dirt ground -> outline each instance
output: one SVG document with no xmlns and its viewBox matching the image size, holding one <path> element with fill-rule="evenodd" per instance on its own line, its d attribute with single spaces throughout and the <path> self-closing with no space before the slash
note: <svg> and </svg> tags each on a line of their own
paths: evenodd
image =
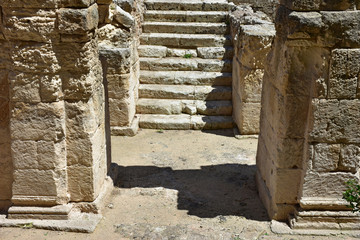
<svg viewBox="0 0 360 240">
<path fill-rule="evenodd" d="M 143 130 L 135 137 L 112 137 L 112 150 L 113 168 L 119 173 L 118 178 L 114 180 L 116 186 L 107 202 L 103 213 L 104 217 L 93 234 L 60 232 L 32 229 L 10 228 L 0 228 L 0 240 L 21 239 L 30 240 L 59 239 L 63 240 L 78 239 L 170 239 L 227 239 L 231 240 L 250 239 L 282 239 L 286 240 L 305 239 L 353 239 L 345 236 L 320 237 L 316 236 L 296 236 L 276 235 L 270 231 L 270 223 L 265 210 L 257 194 L 254 177 L 256 171 L 255 158 L 257 146 L 257 138 L 235 138 L 232 130 L 213 131 L 209 132 L 193 131 L 167 131 Z"/>
</svg>

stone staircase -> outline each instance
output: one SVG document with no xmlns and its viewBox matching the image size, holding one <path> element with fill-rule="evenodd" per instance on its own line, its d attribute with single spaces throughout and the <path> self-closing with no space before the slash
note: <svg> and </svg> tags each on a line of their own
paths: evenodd
<svg viewBox="0 0 360 240">
<path fill-rule="evenodd" d="M 137 113 L 140 118 L 140 127 L 156 129 L 217 129 L 233 127 L 232 110 L 232 63 L 233 51 L 229 35 L 229 27 L 227 22 L 230 5 L 224 0 L 145 0 L 146 11 L 144 15 L 143 32 L 139 49 L 141 71 L 140 76 L 139 99 L 137 106 Z"/>
</svg>

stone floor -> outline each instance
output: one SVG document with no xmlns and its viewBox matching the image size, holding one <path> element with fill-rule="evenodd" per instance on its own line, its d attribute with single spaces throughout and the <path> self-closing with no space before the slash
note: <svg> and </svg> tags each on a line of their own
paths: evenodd
<svg viewBox="0 0 360 240">
<path fill-rule="evenodd" d="M 33 229 L 11 228 L 0 228 L 0 239 L 108 239 L 227 239 L 231 240 L 250 239 L 284 239 L 288 240 L 301 239 L 352 239 L 342 235 L 321 237 L 317 236 L 277 235 L 271 232 L 270 223 L 256 191 L 254 176 L 256 168 L 255 159 L 257 144 L 257 138 L 235 138 L 232 130 L 225 130 L 208 132 L 192 131 L 167 131 L 143 130 L 135 137 L 112 137 L 112 144 L 113 168 L 119 172 L 119 178 L 115 179 L 116 187 L 106 205 L 103 219 L 98 226 L 95 232 L 91 234 L 58 232 Z"/>
</svg>

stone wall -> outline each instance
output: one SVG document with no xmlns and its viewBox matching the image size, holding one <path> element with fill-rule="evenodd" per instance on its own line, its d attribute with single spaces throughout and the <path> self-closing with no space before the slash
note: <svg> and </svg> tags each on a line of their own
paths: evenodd
<svg viewBox="0 0 360 240">
<path fill-rule="evenodd" d="M 275 16 L 276 8 L 278 4 L 278 1 L 276 0 L 229 0 L 229 2 L 233 2 L 234 4 L 239 5 L 250 4 L 253 10 L 255 11 L 259 11 L 263 12 L 269 16 L 269 17 L 274 18 Z"/>
<path fill-rule="evenodd" d="M 98 44 L 97 29 L 99 17 L 97 4 L 92 0 L 83 1 L 55 0 L 50 1 L 40 0 L 33 1 L 11 0 L 3 0 L 0 4 L 1 15 L 0 36 L 0 105 L 1 109 L 0 172 L 0 201 L 4 208 L 4 200 L 10 200 L 16 206 L 52 206 L 81 201 L 90 202 L 95 200 L 100 192 L 107 173 L 106 160 L 104 123 L 105 115 L 102 70 L 98 53 Z"/>
<path fill-rule="evenodd" d="M 261 97 L 262 81 L 264 73 L 264 66 L 267 54 L 270 50 L 275 33 L 274 25 L 269 18 L 263 12 L 254 12 L 250 6 L 245 5 L 237 7 L 230 15 L 231 34 L 234 48 L 233 69 L 233 102 L 233 118 L 241 134 L 259 134 L 259 124 L 261 104 Z"/>
<path fill-rule="evenodd" d="M 142 1 L 109 1 L 101 0 L 100 10 L 100 26 L 99 30 L 100 44 L 100 53 L 103 65 L 105 85 L 107 89 L 107 94 L 111 133 L 113 135 L 123 135 L 132 136 L 136 134 L 138 129 L 138 120 L 135 115 L 136 111 L 136 103 L 138 98 L 138 94 L 140 67 L 137 49 L 139 45 L 139 36 L 141 32 L 141 21 L 143 9 L 143 5 Z"/>
<path fill-rule="evenodd" d="M 359 4 L 352 1 L 323 1 L 283 0 L 277 13 L 276 24 L 277 35 L 267 61 L 262 96 L 261 129 L 259 140 L 257 159 L 258 172 L 257 177 L 258 186 L 262 200 L 272 218 L 284 220 L 297 209 L 296 218 L 292 220 L 292 226 L 296 228 L 322 227 L 329 228 L 358 228 L 358 225 L 345 225 L 350 221 L 360 221 L 356 216 L 339 210 L 350 210 L 345 207 L 346 203 L 341 199 L 345 186 L 345 181 L 352 179 L 359 181 L 360 143 L 360 93 L 359 89 L 360 57 L 360 17 Z"/>
</svg>

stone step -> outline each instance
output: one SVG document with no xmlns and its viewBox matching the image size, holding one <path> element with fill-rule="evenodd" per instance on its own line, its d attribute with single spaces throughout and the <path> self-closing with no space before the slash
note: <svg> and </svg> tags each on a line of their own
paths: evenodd
<svg viewBox="0 0 360 240">
<path fill-rule="evenodd" d="M 195 115 L 193 116 L 185 114 L 177 115 L 162 115 L 144 114 L 139 115 L 140 119 L 139 124 L 140 128 L 154 129 L 175 130 L 186 130 L 193 129 L 198 130 L 205 129 L 203 130 L 210 129 L 220 129 L 233 128 L 234 124 L 231 116 L 211 116 Z"/>
<path fill-rule="evenodd" d="M 198 100 L 232 100 L 232 87 L 228 86 L 202 86 L 180 85 L 159 85 L 145 84 L 141 84 L 139 88 L 139 97 L 142 98 L 168 99 L 175 99 Z"/>
<path fill-rule="evenodd" d="M 139 56 L 142 57 L 158 58 L 167 57 L 184 57 L 182 58 L 188 57 L 195 58 L 197 57 L 205 59 L 232 59 L 234 54 L 234 49 L 231 47 L 199 47 L 195 49 L 188 49 L 168 48 L 164 46 L 148 45 L 141 45 L 138 49 Z"/>
<path fill-rule="evenodd" d="M 231 46 L 230 36 L 225 36 L 210 34 L 189 34 L 167 33 L 143 33 L 140 38 L 141 45 L 159 45 L 168 47 L 183 48 L 211 47 L 218 47 Z"/>
<path fill-rule="evenodd" d="M 192 34 L 213 34 L 222 35 L 229 34 L 229 26 L 225 23 L 199 23 L 191 22 L 193 23 L 175 22 L 144 22 L 142 25 L 144 33 L 169 33 Z"/>
<path fill-rule="evenodd" d="M 160 22 L 158 21 L 171 22 L 212 22 L 217 23 L 222 22 L 226 22 L 228 18 L 228 12 L 220 11 L 173 11 L 175 10 L 169 11 L 148 10 L 144 13 L 144 17 L 145 21 L 155 21 Z"/>
<path fill-rule="evenodd" d="M 147 99 L 143 98 L 138 100 L 137 107 L 137 113 L 144 114 L 163 114 L 165 115 L 180 114 L 184 113 L 192 115 L 200 114 L 203 115 L 215 116 L 219 115 L 230 116 L 232 115 L 232 101 L 212 101 L 190 100 L 185 100 L 163 99 Z"/>
<path fill-rule="evenodd" d="M 229 4 L 226 0 L 180 0 L 182 1 L 176 0 L 147 0 L 144 2 L 147 10 L 165 10 L 198 11 L 228 11 L 232 9 L 234 5 Z"/>
<path fill-rule="evenodd" d="M 195 58 L 193 59 L 181 58 L 140 58 L 140 70 L 163 71 L 193 71 L 216 72 L 232 72 L 232 60 L 205 59 Z"/>
<path fill-rule="evenodd" d="M 152 84 L 175 85 L 197 85 L 226 86 L 232 86 L 232 74 L 230 73 L 211 72 L 191 71 L 141 71 L 140 76 L 140 84 Z"/>
</svg>

